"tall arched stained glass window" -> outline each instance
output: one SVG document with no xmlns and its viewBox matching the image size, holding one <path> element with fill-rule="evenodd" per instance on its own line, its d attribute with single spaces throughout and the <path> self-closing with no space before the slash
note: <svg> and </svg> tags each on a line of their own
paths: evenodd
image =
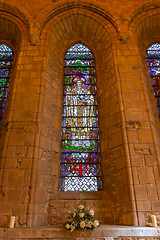
<svg viewBox="0 0 160 240">
<path fill-rule="evenodd" d="M 97 93 L 95 69 L 95 61 L 94 56 L 90 50 L 85 46 L 79 43 L 71 47 L 67 52 L 64 59 L 65 64 L 63 100 L 62 132 L 61 147 L 61 165 L 60 188 L 61 191 L 96 191 L 101 190 L 102 186 L 101 176 L 100 157 L 99 135 L 98 131 L 99 127 L 98 121 L 97 98 Z"/>
<path fill-rule="evenodd" d="M 0 44 L 0 127 L 2 123 L 3 114 L 8 92 L 9 83 L 11 68 L 12 63 L 13 59 L 13 52 L 11 48 L 10 48 L 5 44 Z"/>
<path fill-rule="evenodd" d="M 149 71 L 151 82 L 153 90 L 157 107 L 159 118 L 160 120 L 160 45 L 159 43 L 155 43 L 148 48 L 146 52 L 146 58 Z"/>
</svg>

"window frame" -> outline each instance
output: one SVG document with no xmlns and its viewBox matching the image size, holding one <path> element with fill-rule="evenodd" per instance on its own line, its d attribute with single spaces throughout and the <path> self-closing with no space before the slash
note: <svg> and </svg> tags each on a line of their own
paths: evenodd
<svg viewBox="0 0 160 240">
<path fill-rule="evenodd" d="M 59 183 L 58 185 L 59 189 L 59 193 L 61 196 L 64 195 L 63 193 L 75 192 L 75 193 L 84 192 L 88 192 L 86 193 L 93 192 L 98 192 L 102 191 L 102 186 L 98 189 L 100 190 L 92 191 L 94 190 L 89 191 L 83 190 L 78 191 L 80 190 L 75 191 L 71 190 L 72 191 L 62 191 L 60 188 L 60 180 L 61 176 L 59 178 Z M 78 44 L 80 44 L 89 49 L 90 52 L 93 56 L 94 56 L 91 50 L 90 50 L 91 49 L 87 47 L 86 44 L 83 43 L 79 41 L 80 42 L 77 42 L 71 45 L 73 46 L 69 47 L 65 54 L 66 57 L 66 55 L 70 49 L 74 47 Z M 102 173 L 101 174 L 100 179 L 102 185 Z M 98 138 L 99 136 L 99 124 L 98 126 Z M 101 162 L 99 163 L 100 165 L 100 167 L 101 173 L 102 171 L 101 168 Z M 63 82 L 63 93 L 64 91 L 64 80 Z M 100 139 L 99 141 L 99 149 L 100 149 Z M 94 65 L 95 63 L 95 56 L 94 58 Z M 95 75 L 95 79 L 97 79 L 96 74 Z M 97 87 L 96 81 L 95 83 L 96 84 L 95 86 Z M 98 120 L 98 113 L 96 117 L 97 117 Z M 96 94 L 96 99 L 97 97 L 97 92 Z M 60 169 L 60 173 L 61 175 L 61 170 Z M 65 72 L 65 68 L 64 66 L 64 70 Z M 62 108 L 64 109 L 64 105 Z M 98 108 L 96 105 L 97 109 L 98 111 Z M 100 154 L 100 150 L 99 150 L 99 154 Z M 96 68 L 95 64 L 94 67 Z M 96 194 L 97 196 L 99 195 L 97 194 Z M 64 61 L 65 63 L 65 58 Z M 60 165 L 62 164 L 61 162 Z"/>
</svg>

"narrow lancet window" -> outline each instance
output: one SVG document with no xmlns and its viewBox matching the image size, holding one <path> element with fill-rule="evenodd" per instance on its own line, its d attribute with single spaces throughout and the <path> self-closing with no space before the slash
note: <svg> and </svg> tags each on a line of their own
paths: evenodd
<svg viewBox="0 0 160 240">
<path fill-rule="evenodd" d="M 90 50 L 85 46 L 79 43 L 71 47 L 66 53 L 64 63 L 65 66 L 64 73 L 63 102 L 62 130 L 61 149 L 61 162 L 60 191 L 97 191 L 102 189 L 100 160 L 99 127 L 98 120 L 97 97 L 96 77 L 95 70 L 95 61 L 94 56 Z"/>
<path fill-rule="evenodd" d="M 12 63 L 13 59 L 13 52 L 11 48 L 10 48 L 5 44 L 0 44 L 0 127 L 2 123 L 3 114 L 8 92 L 9 83 L 11 68 Z"/>
<path fill-rule="evenodd" d="M 158 43 L 156 43 L 152 45 L 147 49 L 146 56 L 146 58 L 149 71 L 152 87 L 155 98 L 156 103 L 157 107 L 158 114 L 160 120 L 160 44 Z"/>
</svg>

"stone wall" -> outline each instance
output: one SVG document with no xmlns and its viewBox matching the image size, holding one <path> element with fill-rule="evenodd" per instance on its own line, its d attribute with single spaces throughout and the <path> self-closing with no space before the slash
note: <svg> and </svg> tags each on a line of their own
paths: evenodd
<svg viewBox="0 0 160 240">
<path fill-rule="evenodd" d="M 95 208 L 98 219 L 104 223 L 111 224 L 146 225 L 150 220 L 152 212 L 158 216 L 160 211 L 159 164 L 160 149 L 159 128 L 159 122 L 145 59 L 145 52 L 148 45 L 160 39 L 159 32 L 159 24 L 160 2 L 156 0 L 154 4 L 145 0 L 133 1 L 115 0 L 111 2 L 98 0 L 74 1 L 28 0 L 27 4 L 18 0 L 0 2 L 0 36 L 1 42 L 6 42 L 15 51 L 15 59 L 11 77 L 9 92 L 0 134 L 0 152 L 1 156 L 0 165 L 0 182 L 1 186 L 0 199 L 0 226 L 7 226 L 11 215 L 17 215 L 17 226 L 35 226 L 61 223 L 65 222 L 65 212 L 76 204 L 76 199 L 80 198 L 80 193 L 60 193 L 58 190 L 60 161 L 62 98 L 64 55 L 68 48 L 79 41 L 89 47 L 95 55 L 98 93 L 98 102 L 102 164 L 103 182 L 103 191 L 99 193 L 83 193 L 83 198 Z"/>
</svg>

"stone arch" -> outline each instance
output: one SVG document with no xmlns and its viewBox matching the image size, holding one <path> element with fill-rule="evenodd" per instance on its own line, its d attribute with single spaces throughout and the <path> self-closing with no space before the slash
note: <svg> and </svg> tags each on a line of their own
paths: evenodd
<svg viewBox="0 0 160 240">
<path fill-rule="evenodd" d="M 157 158 L 160 153 L 159 148 L 160 150 L 160 125 L 157 111 L 156 106 L 155 99 L 154 97 L 150 79 L 148 68 L 146 61 L 146 57 L 145 56 L 147 48 L 151 45 L 156 42 L 160 42 L 160 7 L 155 8 L 157 9 L 151 10 L 149 12 L 149 16 L 142 18 L 138 25 L 137 25 L 135 33 L 136 33 L 136 39 L 139 50 L 140 57 L 142 66 L 144 85 L 145 90 L 146 94 L 146 100 L 148 107 L 148 112 L 149 118 L 151 122 L 152 132 L 154 137 L 154 141 L 155 151 L 157 156 Z"/>
<path fill-rule="evenodd" d="M 146 59 L 146 51 L 149 46 L 156 42 L 160 42 L 160 6 L 156 4 L 149 5 L 143 6 L 135 12 L 130 21 L 129 26 L 129 30 L 130 38 L 132 37 L 136 43 L 138 52 L 137 55 L 139 56 L 141 69 L 142 79 L 141 86 L 143 91 L 144 99 L 145 103 L 147 107 L 147 113 L 149 128 L 151 129 L 151 133 L 153 140 L 153 147 L 155 154 L 155 161 L 157 165 L 155 168 L 159 175 L 160 170 L 158 164 L 159 166 L 160 146 L 160 125 L 154 96 L 151 83 L 147 64 Z M 145 217 L 148 222 L 149 216 L 149 211 L 145 213 Z M 158 181 L 157 179 L 157 184 L 159 184 Z"/>
<path fill-rule="evenodd" d="M 7 99 L 5 106 L 5 112 L 4 110 L 3 120 L 0 132 L 0 154 L 1 158 L 0 163 L 2 169 L 1 172 L 0 182 L 1 192 L 3 192 L 3 188 L 4 176 L 6 160 L 4 156 L 5 156 L 6 152 L 9 133 L 8 130 L 8 122 L 10 121 L 12 114 L 12 110 L 14 105 L 15 95 L 15 87 L 17 80 L 17 66 L 20 59 L 19 57 L 22 49 L 22 42 L 25 41 L 26 32 L 25 31 L 25 26 L 23 30 L 23 25 L 22 21 L 12 14 L 6 11 L 2 10 L 2 3 L 0 6 L 0 42 L 6 44 L 12 49 L 14 53 L 14 57 L 12 67 L 12 73 L 10 77 L 10 82 Z M 2 222 L 2 225 L 7 223 L 8 220 L 6 216 L 5 216 Z"/>
<path fill-rule="evenodd" d="M 32 45 L 35 45 L 37 42 L 39 38 L 39 35 L 38 30 L 36 24 L 33 19 L 31 15 L 25 9 L 21 7 L 17 8 L 16 7 L 6 3 L 0 3 L 0 10 L 1 16 L 5 16 L 6 17 L 15 23 L 23 33 L 23 35 L 27 34 L 26 35 Z"/>
<path fill-rule="evenodd" d="M 67 2 L 60 5 L 58 3 L 53 10 L 49 6 L 48 8 L 43 10 L 37 19 L 37 22 L 39 22 L 39 28 L 40 32 L 44 30 L 43 29 L 48 22 L 49 21 L 52 19 L 56 19 L 56 16 L 63 18 L 63 16 L 66 17 L 66 16 L 69 12 L 75 14 L 82 12 L 83 12 L 88 15 L 96 17 L 101 19 L 101 21 L 105 22 L 108 27 L 108 32 L 109 30 L 109 28 L 114 28 L 115 32 L 116 31 L 118 39 L 121 39 L 121 37 L 119 29 L 115 19 L 110 13 L 99 7 L 94 4 L 90 3 L 84 3 L 80 2 L 77 0 L 77 2 Z"/>
<path fill-rule="evenodd" d="M 156 127 L 158 131 L 160 130 L 159 121 L 156 108 L 155 106 L 155 102 L 154 97 L 152 91 L 148 69 L 146 62 L 145 56 L 147 48 L 152 44 L 156 42 L 160 42 L 160 7 L 150 6 L 148 10 L 144 13 L 147 14 L 148 12 L 148 16 L 143 16 L 143 14 L 138 15 L 133 24 L 133 27 L 135 31 L 135 38 L 138 46 L 140 57 L 141 60 L 145 86 L 146 88 L 148 107 L 151 121 L 155 122 Z"/>
<path fill-rule="evenodd" d="M 10 45 L 11 44 L 13 48 L 17 49 L 18 47 L 19 45 L 20 47 L 22 37 L 22 33 L 16 23 L 14 22 L 9 18 L 5 16 L 1 15 L 0 18 L 0 31 L 1 41 L 10 41 Z"/>
<path fill-rule="evenodd" d="M 146 4 L 135 11 L 131 17 L 129 22 L 128 27 L 130 35 L 131 36 L 136 40 L 139 47 L 139 50 L 143 56 L 144 58 L 145 54 L 145 51 L 149 45 L 150 45 L 154 42 L 159 41 L 159 27 L 160 9 L 160 5 L 156 4 Z"/>
<path fill-rule="evenodd" d="M 151 16 L 159 14 L 160 10 L 160 5 L 158 4 L 148 4 L 144 5 L 139 8 L 133 13 L 131 17 L 128 25 L 129 29 L 136 29 L 138 25 L 141 21 L 146 19 L 147 18 L 151 17 Z"/>
<path fill-rule="evenodd" d="M 8 160 L 8 149 L 10 148 L 11 138 L 15 136 L 16 132 L 21 135 L 21 130 L 17 130 L 17 126 L 19 125 L 21 129 L 28 133 L 33 131 L 33 135 L 30 140 L 34 142 L 36 141 L 36 134 L 34 134 L 37 128 L 37 123 L 35 123 L 36 113 L 32 114 L 30 109 L 26 109 L 20 113 L 22 108 L 20 105 L 24 102 L 24 98 L 26 98 L 26 108 L 27 108 L 31 105 L 28 101 L 28 93 L 33 93 L 34 97 L 29 97 L 35 109 L 37 107 L 39 98 L 39 94 L 35 94 L 36 90 L 39 91 L 40 85 L 37 86 L 35 92 L 31 90 L 33 86 L 32 83 L 32 79 L 35 78 L 37 83 L 39 75 L 39 71 L 41 64 L 42 58 L 38 56 L 34 58 L 33 56 L 38 47 L 36 46 L 33 40 L 30 45 L 28 34 L 29 29 L 30 25 L 22 14 L 20 17 L 20 12 L 18 9 L 16 15 L 16 8 L 10 9 L 7 4 L 7 10 L 5 10 L 6 5 L 4 4 L 2 13 L 0 17 L 0 26 L 2 26 L 0 30 L 0 35 L 2 42 L 7 43 L 12 47 L 16 56 L 15 57 L 14 67 L 11 75 L 9 91 L 7 100 L 5 108 L 5 112 L 3 120 L 3 125 L 1 129 L 0 148 L 0 153 L 1 159 L 0 164 L 2 169 L 0 179 L 1 192 L 2 196 L 1 200 L 5 202 L 6 198 L 10 199 L 9 195 L 13 193 L 17 197 L 19 193 L 18 201 L 21 202 L 21 194 L 23 190 L 25 197 L 25 211 L 23 211 L 24 216 L 18 218 L 18 224 L 30 224 L 31 220 L 28 218 L 31 198 L 30 196 L 35 189 L 35 175 L 29 176 L 33 168 L 28 167 L 27 171 L 28 181 L 27 189 L 22 183 L 21 187 L 18 183 L 16 187 L 16 171 L 18 170 L 19 176 L 22 176 L 22 181 L 24 184 L 25 173 L 24 175 L 24 170 L 21 169 L 19 165 L 15 166 L 10 171 L 10 165 L 8 168 L 7 158 Z M 12 190 L 7 190 L 10 188 L 4 186 L 5 178 L 5 169 L 9 169 L 10 173 L 8 179 L 13 177 L 14 181 L 11 180 L 12 186 Z M 7 226 L 9 219 L 9 214 L 4 213 L 1 219 L 1 226 Z M 34 164 L 34 152 L 33 148 L 30 152 L 32 162 L 31 164 Z M 30 149 L 31 143 L 27 143 L 28 148 Z M 31 68 L 33 72 L 33 78 L 30 73 Z M 37 72 L 35 77 L 35 64 Z M 36 104 L 33 104 L 33 99 L 34 98 Z M 45 217 L 41 220 L 44 222 L 45 221 Z M 19 151 L 17 146 L 17 156 Z M 30 185 L 33 181 L 32 189 Z M 12 204 L 10 202 L 10 210 Z M 13 10 L 14 14 L 12 13 L 11 9 Z M 37 217 L 35 221 L 37 221 L 38 215 Z M 24 94 L 26 96 L 23 98 Z M 34 143 L 31 144 L 34 146 Z M 24 162 L 26 161 L 24 158 Z"/>
<path fill-rule="evenodd" d="M 0 17 L 0 42 L 6 43 L 9 47 L 11 47 L 14 53 L 14 61 L 11 78 L 10 84 L 8 97 L 10 100 L 6 102 L 6 108 L 11 108 L 7 105 L 10 105 L 11 101 L 13 104 L 13 90 L 16 79 L 16 74 L 17 68 L 16 66 L 18 62 L 20 59 L 20 54 L 22 50 L 23 43 L 27 40 L 28 36 L 27 35 L 27 28 L 26 28 L 24 23 L 17 17 L 13 14 L 6 10 L 5 12 L 4 9 Z M 5 120 L 5 119 L 9 119 L 9 112 L 11 111 L 5 111 L 8 112 L 4 114 L 4 122 Z M 1 12 L 2 10 L 1 10 L 2 6 L 0 6 L 0 10 Z M 7 9 L 9 8 L 7 4 Z M 5 3 L 4 6 L 6 7 Z M 2 126 L 3 128 L 3 123 Z M 14 81 L 14 85 L 13 83 Z"/>
<path fill-rule="evenodd" d="M 141 54 L 143 51 L 143 58 L 145 55 L 145 51 L 149 46 L 150 45 L 155 42 L 160 40 L 160 23 L 159 25 L 160 17 L 160 7 L 159 10 L 157 13 L 157 14 L 150 15 L 150 16 L 140 21 L 138 25 L 139 25 L 136 29 L 136 36 L 138 45 L 140 48 Z M 144 44 L 140 44 L 140 38 L 143 43 Z"/>
<path fill-rule="evenodd" d="M 61 13 L 48 21 L 43 29 L 41 36 L 41 41 L 45 41 L 44 81 L 42 110 L 40 122 L 41 122 L 41 137 L 44 141 L 40 143 L 40 148 L 50 152 L 51 156 L 48 162 L 51 166 L 50 183 L 50 191 L 47 195 L 49 203 L 48 215 L 49 223 L 63 222 L 65 215 L 61 212 L 66 210 L 64 206 L 62 211 L 61 204 L 55 203 L 60 199 L 63 204 L 67 201 L 68 205 L 73 204 L 73 200 L 79 196 L 79 193 L 60 193 L 58 190 L 58 183 L 60 156 L 60 141 L 62 105 L 63 62 L 65 53 L 70 46 L 78 42 L 81 42 L 90 48 L 96 59 L 98 95 L 99 109 L 106 109 L 103 112 L 99 110 L 100 126 L 103 126 L 103 132 L 100 128 L 102 160 L 103 176 L 109 176 L 104 178 L 104 192 L 83 194 L 84 199 L 91 199 L 93 203 L 100 200 L 102 205 L 104 204 L 104 222 L 109 223 L 115 223 L 122 224 L 124 217 L 123 203 L 128 200 L 129 193 L 123 182 L 125 176 L 121 176 L 122 172 L 116 168 L 117 162 L 123 161 L 124 154 L 124 150 L 122 146 L 122 134 L 120 109 L 118 99 L 118 93 L 117 80 L 114 67 L 114 59 L 113 54 L 114 46 L 113 42 L 119 41 L 117 38 L 117 32 L 112 24 L 107 20 L 103 21 L 99 16 L 88 11 L 75 9 L 76 11 L 71 10 L 65 13 Z M 119 194 L 123 189 L 126 193 L 123 201 Z M 122 156 L 117 158 L 117 151 L 121 152 Z M 44 139 L 48 140 L 48 146 L 46 146 Z M 54 212 L 60 214 L 55 218 Z M 51 207 L 57 205 L 56 210 Z M 110 129 L 114 129 L 114 135 Z M 113 151 L 115 151 L 115 157 L 113 157 Z M 128 222 L 132 222 L 131 217 Z M 119 186 L 115 183 L 120 182 Z M 100 215 L 100 209 L 98 210 Z"/>
</svg>

